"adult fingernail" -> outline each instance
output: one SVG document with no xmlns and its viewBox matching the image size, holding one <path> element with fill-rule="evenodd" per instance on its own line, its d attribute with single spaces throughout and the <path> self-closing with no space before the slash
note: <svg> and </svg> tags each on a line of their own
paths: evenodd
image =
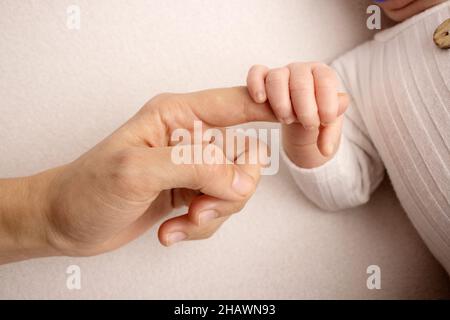
<svg viewBox="0 0 450 320">
<path fill-rule="evenodd" d="M 167 236 L 167 245 L 170 246 L 174 244 L 182 241 L 186 239 L 187 239 L 187 234 L 183 232 L 172 232 L 174 233 L 169 233 Z"/>
<path fill-rule="evenodd" d="M 201 212 L 199 215 L 198 224 L 201 225 L 202 225 L 215 219 L 219 217 L 219 215 L 217 211 L 213 210 L 208 210 Z"/>
<path fill-rule="evenodd" d="M 232 188 L 238 193 L 245 196 L 247 195 L 253 190 L 254 186 L 254 181 L 251 177 L 244 173 L 243 173 L 236 169 L 234 174 L 234 178 L 232 184 Z"/>
<path fill-rule="evenodd" d="M 257 102 L 261 103 L 265 102 L 266 98 L 266 96 L 264 92 L 262 91 L 260 91 L 256 93 L 256 96 Z"/>
</svg>

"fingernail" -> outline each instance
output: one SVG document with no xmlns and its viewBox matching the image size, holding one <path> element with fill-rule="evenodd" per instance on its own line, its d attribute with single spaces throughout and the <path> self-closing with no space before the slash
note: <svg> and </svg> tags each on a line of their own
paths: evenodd
<svg viewBox="0 0 450 320">
<path fill-rule="evenodd" d="M 316 127 L 311 125 L 307 126 L 304 126 L 305 130 L 306 130 L 310 131 L 316 129 Z"/>
<path fill-rule="evenodd" d="M 256 96 L 257 102 L 261 103 L 265 102 L 266 98 L 266 96 L 264 92 L 260 91 L 256 93 Z"/>
<path fill-rule="evenodd" d="M 291 117 L 285 117 L 287 118 L 283 118 L 282 121 L 284 123 L 288 125 L 289 125 L 295 122 L 295 118 Z"/>
<path fill-rule="evenodd" d="M 234 178 L 232 184 L 232 188 L 238 193 L 242 195 L 247 195 L 253 190 L 254 186 L 254 181 L 251 177 L 244 173 L 243 173 L 236 169 L 234 174 Z"/>
<path fill-rule="evenodd" d="M 172 232 L 174 233 L 169 233 L 167 236 L 167 245 L 170 246 L 174 244 L 182 241 L 186 239 L 187 239 L 187 234 L 183 232 Z"/>
<path fill-rule="evenodd" d="M 334 145 L 329 143 L 330 144 L 325 144 L 324 147 L 324 152 L 326 156 L 329 156 L 333 154 L 334 150 Z"/>
<path fill-rule="evenodd" d="M 198 224 L 201 225 L 202 225 L 215 219 L 219 217 L 219 215 L 217 211 L 213 210 L 208 210 L 201 212 L 199 215 Z"/>
</svg>

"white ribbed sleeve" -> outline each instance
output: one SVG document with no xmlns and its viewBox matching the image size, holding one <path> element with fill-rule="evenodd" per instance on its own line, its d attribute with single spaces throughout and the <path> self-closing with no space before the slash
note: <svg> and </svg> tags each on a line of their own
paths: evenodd
<svg viewBox="0 0 450 320">
<path fill-rule="evenodd" d="M 352 102 L 345 118 L 342 142 L 336 156 L 323 166 L 313 169 L 303 169 L 296 166 L 283 154 L 293 176 L 302 191 L 319 206 L 328 210 L 337 210 L 365 203 L 382 179 L 385 167 L 400 201 L 412 222 L 432 252 L 450 273 L 450 50 L 439 49 L 432 41 L 433 33 L 437 26 L 450 17 L 450 3 L 448 1 L 378 34 L 373 41 L 364 44 L 341 57 L 332 64 L 339 75 L 344 88 L 352 97 Z"/>
</svg>

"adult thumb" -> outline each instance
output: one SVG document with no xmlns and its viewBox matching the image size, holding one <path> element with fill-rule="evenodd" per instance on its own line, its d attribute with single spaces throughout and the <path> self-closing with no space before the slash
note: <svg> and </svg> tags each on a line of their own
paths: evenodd
<svg viewBox="0 0 450 320">
<path fill-rule="evenodd" d="M 226 200 L 238 201 L 246 198 L 254 192 L 259 178 L 260 164 L 248 165 L 236 164 L 227 160 L 223 153 L 222 149 L 212 144 L 205 146 L 199 145 L 188 145 L 171 147 L 153 148 L 143 148 L 143 152 L 145 161 L 145 166 L 143 170 L 143 177 L 153 189 L 152 191 L 160 191 L 178 188 L 185 188 L 199 191 L 214 197 Z M 208 148 L 207 153 L 211 155 L 205 162 L 205 158 L 198 162 L 196 161 L 196 157 L 186 158 L 184 162 L 177 158 L 182 151 L 192 154 L 196 152 L 200 152 L 205 153 L 205 148 Z"/>
</svg>

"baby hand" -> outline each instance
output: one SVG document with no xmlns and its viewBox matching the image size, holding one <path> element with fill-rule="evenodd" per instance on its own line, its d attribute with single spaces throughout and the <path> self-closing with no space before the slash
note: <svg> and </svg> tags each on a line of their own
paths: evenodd
<svg viewBox="0 0 450 320">
<path fill-rule="evenodd" d="M 299 166 L 305 168 L 312 168 L 320 166 L 332 158 L 339 146 L 343 119 L 343 115 L 349 103 L 347 94 L 338 92 L 338 80 L 335 71 L 330 67 L 322 63 L 311 62 L 313 63 L 293 63 L 285 67 L 272 69 L 259 65 L 255 65 L 250 69 L 247 80 L 248 90 L 253 100 L 258 103 L 263 103 L 268 100 L 276 117 L 283 125 L 283 144 L 288 157 Z"/>
</svg>

